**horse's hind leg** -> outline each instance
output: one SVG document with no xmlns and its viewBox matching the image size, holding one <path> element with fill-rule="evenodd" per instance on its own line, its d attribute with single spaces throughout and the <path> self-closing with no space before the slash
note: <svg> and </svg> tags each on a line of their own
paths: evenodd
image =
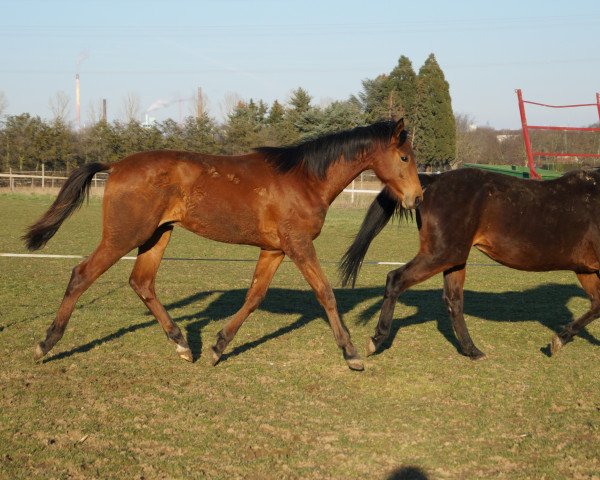
<svg viewBox="0 0 600 480">
<path fill-rule="evenodd" d="M 229 319 L 224 327 L 217 335 L 217 340 L 214 346 L 211 347 L 212 353 L 211 364 L 216 365 L 220 359 L 223 352 L 243 323 L 248 316 L 258 307 L 265 296 L 270 283 L 275 273 L 282 261 L 285 255 L 282 251 L 275 251 L 261 250 L 260 256 L 256 266 L 251 286 L 247 292 L 245 301 L 242 307 Z"/>
<path fill-rule="evenodd" d="M 86 259 L 74 268 L 63 299 L 55 319 L 47 331 L 45 340 L 41 342 L 36 346 L 33 359 L 38 360 L 47 354 L 62 337 L 76 303 L 81 294 L 101 275 L 125 254 L 127 253 L 128 249 L 117 249 L 107 245 L 103 240 L 95 251 Z"/>
<path fill-rule="evenodd" d="M 462 353 L 474 360 L 478 360 L 484 358 L 485 354 L 478 349 L 474 344 L 468 331 L 464 317 L 464 311 L 463 307 L 464 303 L 463 289 L 465 278 L 465 265 L 463 264 L 448 270 L 444 271 L 444 299 L 451 317 L 453 328 L 460 345 Z"/>
<path fill-rule="evenodd" d="M 563 345 L 570 341 L 572 337 L 578 334 L 580 330 L 600 316 L 600 279 L 597 272 L 589 274 L 577 274 L 578 279 L 591 301 L 591 307 L 589 311 L 576 320 L 566 325 L 560 333 L 553 336 L 550 346 L 551 355 L 557 353 Z"/>
<path fill-rule="evenodd" d="M 165 250 L 170 238 L 173 226 L 167 226 L 157 229 L 153 236 L 138 249 L 138 255 L 129 281 L 131 286 L 158 321 L 164 330 L 168 338 L 176 343 L 179 356 L 188 361 L 193 362 L 192 353 L 178 326 L 173 321 L 155 294 L 155 281 L 157 272 Z"/>
</svg>

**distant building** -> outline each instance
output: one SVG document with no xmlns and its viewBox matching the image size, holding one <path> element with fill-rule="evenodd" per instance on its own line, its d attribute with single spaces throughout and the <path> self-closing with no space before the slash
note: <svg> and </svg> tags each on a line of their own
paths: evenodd
<svg viewBox="0 0 600 480">
<path fill-rule="evenodd" d="M 151 128 L 156 125 L 156 118 L 154 117 L 150 117 L 147 113 L 145 116 L 145 121 L 140 125 L 145 128 Z"/>
</svg>

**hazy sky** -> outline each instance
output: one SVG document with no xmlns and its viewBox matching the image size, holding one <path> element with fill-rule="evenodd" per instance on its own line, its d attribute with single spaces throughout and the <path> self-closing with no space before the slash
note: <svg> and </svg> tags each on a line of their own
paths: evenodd
<svg viewBox="0 0 600 480">
<path fill-rule="evenodd" d="M 123 118 L 125 98 L 131 94 L 139 97 L 141 115 L 154 104 L 164 106 L 151 112 L 158 120 L 192 114 L 192 98 L 202 86 L 211 115 L 221 118 L 228 96 L 286 102 L 292 90 L 300 86 L 312 94 L 315 104 L 345 99 L 361 90 L 361 80 L 390 72 L 402 54 L 410 58 L 417 73 L 429 53 L 434 53 L 449 82 L 454 111 L 471 115 L 478 124 L 502 128 L 520 127 L 515 88 L 522 88 L 526 99 L 555 104 L 595 102 L 595 93 L 600 91 L 600 0 L 413 1 L 355 0 L 254 1 L 246 0 L 121 0 L 117 1 L 55 0 L 0 0 L 0 88 L 8 102 L 7 114 L 31 113 L 51 119 L 50 101 L 61 91 L 70 97 L 70 119 L 75 117 L 75 73 L 80 72 L 82 121 L 87 121 L 93 108 L 98 112 L 102 97 L 107 99 L 109 120 Z M 529 108 L 530 123 L 585 125 L 598 121 L 596 108 L 563 111 Z"/>
</svg>

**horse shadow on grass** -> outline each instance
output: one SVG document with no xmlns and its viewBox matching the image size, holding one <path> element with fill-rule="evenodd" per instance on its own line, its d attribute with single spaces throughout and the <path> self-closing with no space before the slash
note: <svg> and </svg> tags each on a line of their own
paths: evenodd
<svg viewBox="0 0 600 480">
<path fill-rule="evenodd" d="M 492 321 L 513 323 L 536 321 L 553 332 L 558 332 L 563 325 L 571 321 L 573 316 L 566 304 L 573 298 L 585 298 L 584 291 L 575 285 L 545 284 L 526 291 L 496 293 L 465 290 L 464 314 Z M 303 328 L 311 322 L 317 320 L 326 322 L 325 314 L 311 290 L 298 290 L 271 288 L 265 299 L 251 318 L 256 320 L 263 311 L 275 314 L 298 315 L 296 320 L 258 338 L 235 347 L 224 354 L 221 361 L 234 357 L 274 339 Z M 236 312 L 243 304 L 247 289 L 200 292 L 165 305 L 169 311 L 205 302 L 207 298 L 216 297 L 196 312 L 172 318 L 178 323 L 183 323 L 194 359 L 198 359 L 203 349 L 201 338 L 202 329 L 212 322 L 222 322 Z M 382 350 L 389 348 L 400 330 L 407 327 L 434 321 L 443 337 L 459 351 L 459 345 L 452 329 L 451 322 L 442 299 L 442 289 L 418 290 L 405 291 L 399 298 L 390 336 L 382 346 Z M 358 324 L 375 323 L 382 304 L 383 287 L 368 287 L 370 288 L 336 289 L 335 294 L 340 315 L 347 315 L 363 303 L 368 303 L 353 322 Z M 50 357 L 46 361 L 56 360 L 88 351 L 97 346 L 144 328 L 155 326 L 157 322 L 153 319 L 123 328 L 108 335 L 70 350 Z M 600 345 L 600 341 L 584 329 L 578 335 L 594 345 Z M 406 307 L 417 308 L 414 313 L 408 316 L 403 315 Z M 352 331 L 352 322 L 346 324 Z"/>
<path fill-rule="evenodd" d="M 514 323 L 536 321 L 555 333 L 559 332 L 561 327 L 572 320 L 573 316 L 566 304 L 574 297 L 585 298 L 584 292 L 577 285 L 545 284 L 523 292 L 508 292 L 498 293 L 465 291 L 465 315 L 493 321 Z M 260 311 L 278 314 L 299 314 L 298 319 L 256 339 L 234 348 L 222 357 L 224 361 L 276 338 L 302 328 L 314 320 L 327 321 L 323 310 L 310 290 L 295 290 L 272 288 L 254 316 L 260 315 Z M 390 337 L 383 345 L 383 349 L 389 348 L 398 332 L 403 328 L 435 320 L 438 331 L 460 352 L 460 347 L 453 331 L 450 319 L 443 301 L 441 288 L 424 290 L 409 290 L 400 295 Z M 201 329 L 211 321 L 232 315 L 241 307 L 246 294 L 246 289 L 219 292 L 216 299 L 205 308 L 197 313 L 177 318 L 177 321 L 190 321 L 186 326 L 188 341 L 195 358 L 199 358 L 202 348 L 200 337 Z M 372 301 L 358 315 L 357 323 L 365 324 L 375 322 L 382 304 L 383 287 L 370 288 L 336 289 L 335 294 L 340 314 L 345 317 L 362 303 Z M 585 329 L 578 335 L 595 345 L 600 345 L 600 341 Z M 199 299 L 194 295 L 171 305 L 181 306 L 194 303 Z M 403 317 L 404 307 L 416 307 L 416 313 Z M 352 324 L 347 324 L 351 331 Z"/>
<path fill-rule="evenodd" d="M 574 320 L 573 314 L 566 304 L 573 298 L 587 298 L 583 290 L 575 284 L 570 285 L 550 283 L 541 285 L 526 291 L 511 291 L 498 293 L 464 290 L 464 311 L 468 327 L 468 317 L 472 316 L 491 321 L 508 323 L 537 322 L 555 333 L 559 333 L 565 325 Z M 451 320 L 442 297 L 443 289 L 430 289 L 428 290 L 409 290 L 402 293 L 397 303 L 390 335 L 380 347 L 379 353 L 391 347 L 396 336 L 402 328 L 435 320 L 439 332 L 460 352 L 460 346 L 452 328 Z M 380 301 L 359 313 L 359 322 L 368 323 L 374 315 L 378 315 L 382 302 Z M 593 345 L 600 346 L 600 341 L 585 328 L 577 335 Z M 416 307 L 416 312 L 409 316 L 403 317 L 403 307 Z M 539 348 L 545 356 L 550 356 L 549 345 Z"/>
</svg>

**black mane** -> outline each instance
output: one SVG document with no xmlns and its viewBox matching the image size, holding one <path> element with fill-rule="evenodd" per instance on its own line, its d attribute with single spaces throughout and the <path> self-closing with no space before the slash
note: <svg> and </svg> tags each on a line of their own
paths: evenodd
<svg viewBox="0 0 600 480">
<path fill-rule="evenodd" d="M 343 156 L 345 161 L 352 161 L 358 156 L 369 152 L 374 146 L 387 144 L 393 135 L 396 123 L 392 121 L 381 121 L 368 126 L 361 126 L 345 131 L 329 134 L 294 145 L 279 147 L 259 147 L 254 150 L 266 156 L 266 161 L 275 166 L 279 172 L 288 172 L 296 168 L 301 168 L 307 173 L 311 173 L 323 179 L 329 166 Z M 403 133 L 399 142 L 404 142 L 406 137 Z"/>
</svg>

